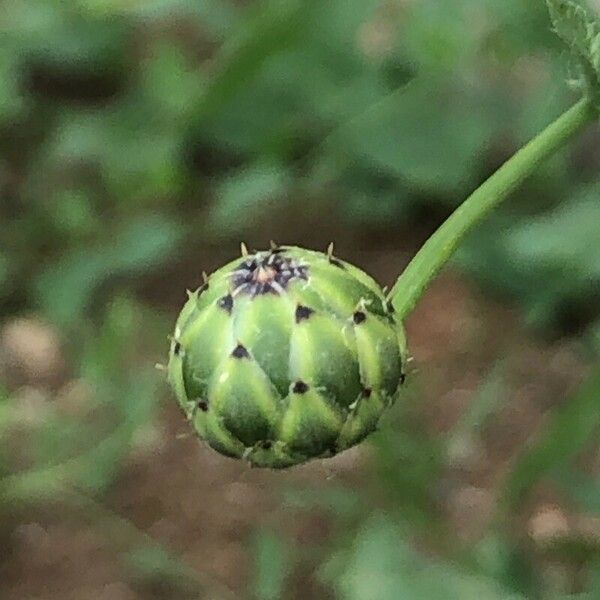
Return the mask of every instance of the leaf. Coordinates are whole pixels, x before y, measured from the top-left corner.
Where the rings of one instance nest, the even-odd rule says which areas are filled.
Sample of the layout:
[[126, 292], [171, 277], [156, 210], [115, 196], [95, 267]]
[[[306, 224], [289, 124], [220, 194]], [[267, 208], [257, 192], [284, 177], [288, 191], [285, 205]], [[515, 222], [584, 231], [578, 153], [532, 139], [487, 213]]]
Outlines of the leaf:
[[555, 410], [533, 444], [516, 462], [505, 484], [505, 506], [509, 509], [522, 500], [527, 493], [541, 478], [556, 469], [569, 463], [598, 431], [600, 424], [600, 369], [597, 370], [586, 380], [577, 393], [564, 404]]
[[22, 47], [25, 51], [25, 58], [48, 69], [54, 69], [58, 72], [71, 70], [75, 72], [88, 71], [88, 72], [101, 71], [106, 75], [120, 73], [125, 66], [124, 60], [126, 40], [129, 31], [122, 19], [86, 19], [81, 13], [63, 8], [53, 7], [48, 2], [29, 2], [27, 3], [10, 3], [6, 17], [7, 26], [23, 35]]
[[559, 468], [553, 473], [556, 484], [579, 505], [580, 508], [594, 514], [600, 515], [600, 481], [592, 476], [584, 474], [575, 470], [574, 468], [565, 467]]
[[103, 491], [111, 484], [122, 468], [123, 460], [130, 450], [132, 438], [138, 428], [151, 421], [158, 401], [156, 375], [148, 369], [130, 377], [123, 386], [111, 399], [115, 408], [121, 412], [119, 424], [93, 448], [77, 457], [73, 475], [77, 485], [86, 490], [96, 492]]
[[6, 51], [2, 48], [0, 54], [0, 81], [2, 81], [2, 86], [0, 86], [0, 124], [15, 118], [26, 107], [26, 102], [20, 89], [18, 66], [17, 57]]
[[235, 24], [237, 19], [237, 11], [232, 2], [220, 0], [204, 0], [200, 3], [193, 0], [130, 0], [126, 2], [119, 0], [75, 0], [83, 15], [98, 16], [114, 18], [120, 16], [126, 16], [138, 18], [142, 20], [160, 20], [172, 18], [184, 18], [190, 21], [198, 23], [212, 31], [225, 32]]
[[103, 241], [97, 245], [79, 247], [64, 255], [58, 262], [54, 263], [42, 272], [34, 284], [33, 291], [36, 302], [51, 319], [63, 325], [73, 324], [81, 318], [88, 304], [100, 284], [116, 276], [135, 274], [154, 269], [166, 260], [176, 246], [182, 235], [182, 229], [180, 225], [163, 217], [151, 216], [140, 216], [114, 232], [110, 243]]
[[490, 224], [471, 234], [468, 245], [459, 250], [459, 261], [487, 285], [511, 294], [523, 308], [529, 322], [537, 326], [561, 326], [560, 318], [571, 313], [594, 316], [600, 297], [598, 291], [600, 283], [600, 226], [599, 181], [580, 189], [556, 207], [537, 215], [519, 219], [500, 218], [491, 220]]
[[517, 260], [531, 263], [562, 271], [576, 271], [580, 277], [600, 281], [600, 245], [593, 243], [600, 233], [600, 204], [597, 199], [600, 185], [578, 197], [574, 202], [562, 204], [553, 211], [516, 227], [510, 233], [508, 243]]
[[260, 531], [254, 541], [254, 548], [252, 553], [254, 557], [254, 595], [259, 600], [276, 600], [283, 597], [285, 579], [290, 570], [290, 559], [288, 549], [280, 537], [273, 532]]
[[449, 81], [423, 77], [392, 93], [351, 123], [335, 136], [339, 151], [343, 153], [345, 148], [351, 148], [357, 157], [369, 162], [373, 168], [407, 181], [418, 189], [430, 192], [458, 193], [472, 185], [477, 174], [478, 158], [492, 132], [492, 123], [488, 116], [486, 104], [475, 94], [465, 94]]
[[214, 74], [210, 80], [198, 104], [194, 120], [198, 125], [218, 111], [258, 73], [267, 59], [287, 48], [299, 37], [305, 23], [305, 17], [313, 1], [303, 2], [297, 0], [271, 1], [263, 4], [257, 12], [237, 29], [233, 35], [229, 35], [225, 43], [214, 60]]
[[550, 13], [554, 28], [559, 37], [563, 40], [578, 59], [581, 65], [587, 91], [597, 104], [600, 111], [600, 21], [598, 17], [580, 3], [570, 0], [547, 0]]
[[438, 228], [423, 245], [405, 269], [388, 295], [399, 315], [404, 318], [413, 308], [432, 280], [452, 256], [465, 237], [470, 232], [495, 208], [499, 205], [533, 173], [541, 162], [553, 155], [596, 117], [588, 102], [582, 99], [557, 119], [507, 161], [469, 196]]
[[261, 220], [261, 215], [269, 211], [276, 210], [275, 203], [277, 199], [285, 193], [289, 180], [288, 174], [280, 165], [265, 163], [257, 163], [237, 172], [229, 178], [222, 181], [216, 191], [218, 201], [215, 205], [209, 217], [209, 230], [217, 231], [216, 235], [237, 233], [245, 230]]
[[442, 8], [437, 2], [425, 1], [409, 4], [408, 9], [408, 18], [403, 20], [402, 41], [403, 46], [407, 46], [411, 62], [415, 62], [422, 68], [422, 72], [429, 73], [436, 71], [441, 75], [450, 72], [457, 72], [459, 68], [465, 68], [477, 56], [481, 54], [481, 32], [474, 31], [473, 35], [465, 36], [464, 32], [479, 15], [481, 8], [481, 0], [474, 3], [465, 0], [461, 2], [445, 3]]
[[491, 578], [465, 570], [458, 565], [447, 566], [428, 560], [411, 547], [402, 530], [388, 517], [376, 514], [366, 521], [347, 550], [338, 553], [323, 569], [323, 577], [327, 580], [333, 580], [341, 600], [478, 600], [482, 598], [489, 600], [516, 600], [522, 596], [503, 589]]
[[[290, 36], [285, 46], [275, 47], [257, 68], [252, 80], [248, 80], [227, 100], [226, 109], [214, 114], [203, 126], [203, 135], [210, 137], [230, 149], [255, 155], [260, 152], [287, 156], [299, 146], [303, 150], [322, 135], [328, 124], [333, 125], [363, 111], [387, 91], [379, 75], [377, 65], [367, 62], [353, 43], [366, 19], [375, 11], [377, 3], [373, 0], [363, 1], [331, 0], [326, 3], [309, 2], [304, 5], [302, 16], [296, 26], [302, 33], [302, 37]], [[270, 10], [267, 2], [265, 10]]]
[[476, 542], [472, 549], [472, 556], [475, 563], [482, 572], [503, 586], [521, 593], [527, 598], [531, 598], [539, 589], [538, 567], [528, 548], [515, 543], [507, 534], [506, 530], [502, 528], [498, 529], [490, 527], [483, 538]]
[[470, 451], [477, 436], [483, 429], [485, 425], [501, 408], [506, 396], [506, 376], [503, 363], [501, 362], [494, 366], [461, 416], [446, 436], [446, 447], [450, 461], [459, 459]]
[[[122, 556], [124, 562], [134, 579], [139, 581], [142, 585], [159, 587], [164, 590], [170, 590], [171, 594], [175, 595], [180, 598], [190, 598], [199, 597], [199, 585], [198, 576], [177, 557], [172, 555], [167, 548], [148, 540], [148, 543], [132, 544], [132, 548]], [[205, 597], [203, 592], [201, 597]]]

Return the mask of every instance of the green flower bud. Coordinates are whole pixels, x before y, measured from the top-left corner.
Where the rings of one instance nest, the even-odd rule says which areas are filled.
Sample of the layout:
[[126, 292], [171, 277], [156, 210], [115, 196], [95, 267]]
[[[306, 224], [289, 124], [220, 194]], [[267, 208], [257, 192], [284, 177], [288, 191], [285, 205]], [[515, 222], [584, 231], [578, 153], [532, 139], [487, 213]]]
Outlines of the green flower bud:
[[258, 467], [285, 468], [318, 457], [332, 456], [360, 442], [375, 429], [383, 411], [395, 401], [405, 373], [406, 353], [404, 331], [375, 281], [359, 269], [328, 254], [292, 247], [278, 247], [239, 258], [213, 273], [185, 304], [177, 321], [170, 350], [168, 378], [182, 408], [199, 436], [218, 452], [231, 457], [243, 458]]

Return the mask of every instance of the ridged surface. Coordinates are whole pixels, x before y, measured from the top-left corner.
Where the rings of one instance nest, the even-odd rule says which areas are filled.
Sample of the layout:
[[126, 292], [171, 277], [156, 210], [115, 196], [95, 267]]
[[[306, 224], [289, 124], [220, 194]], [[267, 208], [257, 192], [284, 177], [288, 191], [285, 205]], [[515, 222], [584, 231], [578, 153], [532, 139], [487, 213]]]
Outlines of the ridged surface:
[[[293, 247], [283, 247], [237, 259], [212, 274], [205, 285], [191, 295], [178, 318], [170, 351], [168, 374], [179, 403], [200, 437], [216, 450], [228, 456], [244, 458], [258, 467], [284, 468], [313, 458], [333, 455], [358, 443], [374, 430], [382, 413], [395, 399], [404, 374], [406, 350], [402, 325], [396, 323], [379, 287], [370, 277], [355, 267], [329, 255]], [[274, 276], [268, 262], [278, 260], [283, 272]], [[266, 266], [259, 276], [254, 264]], [[254, 278], [245, 285], [245, 276]]]

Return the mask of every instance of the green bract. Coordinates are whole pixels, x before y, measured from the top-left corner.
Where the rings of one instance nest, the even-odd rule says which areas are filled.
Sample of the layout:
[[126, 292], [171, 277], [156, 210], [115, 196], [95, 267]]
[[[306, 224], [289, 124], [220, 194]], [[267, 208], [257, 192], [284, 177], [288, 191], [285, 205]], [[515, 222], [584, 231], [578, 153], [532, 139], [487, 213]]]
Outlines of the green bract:
[[359, 269], [328, 254], [291, 247], [278, 247], [236, 259], [212, 274], [198, 290], [191, 294], [177, 321], [170, 351], [168, 377], [180, 404], [199, 436], [217, 451], [231, 457], [244, 458], [257, 467], [285, 468], [314, 458], [332, 456], [360, 442], [375, 429], [383, 411], [393, 402], [404, 379], [406, 352], [404, 333], [377, 283]]

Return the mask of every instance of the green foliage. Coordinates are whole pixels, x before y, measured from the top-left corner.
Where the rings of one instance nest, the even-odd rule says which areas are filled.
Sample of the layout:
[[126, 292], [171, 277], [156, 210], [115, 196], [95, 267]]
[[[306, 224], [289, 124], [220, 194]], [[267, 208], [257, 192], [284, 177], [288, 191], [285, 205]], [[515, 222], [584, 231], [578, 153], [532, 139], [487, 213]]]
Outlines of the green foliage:
[[[557, 308], [575, 298], [588, 298], [590, 304], [599, 300], [594, 291], [600, 284], [600, 252], [596, 243], [598, 231], [596, 226], [600, 219], [600, 207], [597, 201], [600, 189], [597, 185], [575, 194], [573, 203], [558, 207], [552, 211], [538, 218], [511, 228], [506, 235], [506, 247], [511, 257], [510, 264], [517, 268], [521, 265], [527, 265], [524, 270], [540, 282], [544, 281], [544, 292], [530, 298], [531, 305], [530, 309], [533, 319], [543, 322], [548, 315], [540, 314], [542, 310], [550, 310], [553, 305]], [[569, 245], [562, 244], [564, 239], [573, 240]], [[523, 301], [528, 302], [527, 295]]]
[[[349, 148], [356, 154], [350, 159], [359, 161], [378, 172], [382, 172], [426, 193], [435, 194], [443, 189], [445, 193], [461, 192], [474, 184], [475, 173], [471, 167], [475, 156], [480, 153], [493, 130], [489, 104], [475, 92], [466, 96], [461, 87], [443, 77], [433, 78], [422, 77], [400, 90], [385, 97], [375, 106], [352, 122], [352, 126], [338, 135], [336, 141], [342, 149]], [[460, 138], [456, 134], [457, 130], [461, 131]]]
[[[487, 238], [487, 250], [479, 255], [464, 249], [459, 251], [459, 263], [467, 267], [491, 287], [519, 298], [525, 316], [528, 322], [537, 326], [571, 327], [569, 321], [578, 322], [577, 314], [593, 314], [598, 301], [599, 266], [596, 240], [598, 239], [598, 206], [597, 199], [600, 186], [596, 183], [572, 192], [572, 201], [530, 219], [514, 222], [497, 219], [470, 237], [473, 245]], [[489, 236], [492, 229], [500, 231], [492, 241]], [[495, 270], [492, 274], [492, 264]]]
[[582, 385], [581, 389], [552, 415], [549, 422], [542, 430], [538, 438], [513, 467], [512, 472], [506, 486], [506, 500], [510, 505], [520, 501], [526, 492], [536, 484], [541, 477], [569, 463], [592, 440], [596, 440], [600, 427], [600, 371], [598, 370]]
[[[35, 279], [93, 246], [108, 248], [117, 220], [121, 231], [148, 209], [169, 229], [174, 212], [184, 213], [189, 232], [213, 240], [233, 239], [249, 230], [262, 212], [296, 203], [301, 196], [321, 196], [325, 185], [339, 201], [343, 220], [350, 225], [366, 221], [379, 227], [395, 222], [408, 224], [426, 206], [445, 212], [479, 182], [488, 165], [491, 139], [524, 140], [550, 119], [565, 92], [556, 90], [560, 61], [546, 61], [530, 68], [542, 74], [530, 85], [521, 86], [513, 73], [516, 61], [537, 60], [553, 46], [542, 3], [460, 1], [448, 9], [431, 0], [385, 11], [377, 2], [265, 2], [244, 11], [229, 3], [173, 1], [121, 3], [79, 2], [68, 8], [41, 1], [10, 4], [1, 18], [2, 38], [0, 121], [5, 132], [3, 170], [22, 174], [0, 214], [9, 225], [0, 234], [5, 253], [0, 258], [1, 298], [9, 302], [24, 298], [37, 305], [38, 289], [12, 274], [21, 272]], [[549, 169], [532, 186], [568, 200], [577, 178], [574, 170]], [[476, 260], [509, 262], [508, 252], [490, 236], [469, 245], [466, 252]], [[557, 305], [535, 284], [527, 290], [543, 308], [545, 324], [558, 320]], [[188, 38], [173, 38], [166, 23], [183, 18], [194, 33]], [[525, 210], [544, 212], [545, 206], [522, 195], [517, 201]], [[566, 292], [576, 307], [584, 292], [576, 284]], [[509, 277], [497, 277], [491, 282], [514, 294]], [[131, 52], [137, 34], [144, 52]], [[172, 239], [179, 249], [186, 236]]]
[[585, 90], [594, 100], [600, 111], [600, 18], [580, 3], [572, 0], [547, 0], [547, 2], [554, 27], [557, 33], [569, 47], [578, 60], [582, 73], [580, 83]]
[[238, 232], [246, 230], [251, 235], [252, 222], [248, 222], [245, 229], [244, 224], [247, 214], [258, 214], [262, 211], [276, 210], [278, 202], [288, 189], [289, 181], [289, 175], [281, 165], [258, 162], [240, 170], [228, 178], [224, 178], [217, 187], [215, 191], [218, 200], [209, 216], [210, 228], [216, 232], [215, 237], [231, 235], [231, 231]]
[[[499, 5], [464, 0], [448, 10], [431, 1], [413, 4], [387, 18], [376, 2], [266, 3], [243, 12], [226, 3], [157, 2], [128, 4], [79, 1], [68, 10], [45, 2], [12, 3], [2, 18], [4, 52], [0, 69], [4, 75], [0, 115], [6, 126], [19, 123], [19, 159], [9, 157], [7, 168], [14, 169], [25, 160], [25, 183], [11, 202], [22, 212], [20, 232], [2, 231], [3, 244], [10, 249], [4, 272], [37, 272], [48, 244], [68, 254], [113, 235], [108, 213], [122, 221], [134, 218], [135, 206], [158, 209], [158, 218], [170, 221], [170, 213], [193, 188], [199, 203], [186, 213], [186, 222], [196, 221], [205, 236], [235, 237], [273, 201], [290, 202], [299, 194], [312, 194], [327, 180], [343, 200], [348, 222], [364, 219], [379, 225], [397, 218], [407, 220], [425, 199], [450, 207], [479, 181], [489, 140], [507, 132], [519, 138], [530, 135], [530, 121], [519, 121], [520, 113], [538, 118], [540, 100], [552, 85], [552, 77], [520, 93], [517, 108], [505, 83], [485, 75], [491, 65], [507, 74], [518, 56], [546, 50], [553, 40], [542, 32], [547, 23], [541, 6], [513, 1]], [[226, 41], [211, 59], [198, 65], [194, 52], [200, 41], [171, 40], [166, 33], [146, 37], [144, 55], [132, 55], [128, 50], [134, 30], [160, 29], [166, 14], [169, 19], [184, 18], [212, 45]], [[232, 172], [219, 172], [208, 179], [190, 169], [189, 153], [200, 141], [200, 150], [240, 165]], [[37, 288], [23, 289], [21, 282], [10, 277], [2, 296], [37, 295]], [[299, 174], [290, 170], [293, 158], [308, 151], [309, 171]], [[473, 255], [490, 257], [495, 248], [470, 246]], [[551, 174], [557, 189], [568, 195], [568, 183]], [[86, 99], [75, 101], [73, 85], [85, 89]], [[236, 204], [232, 199], [241, 187], [248, 199]], [[421, 71], [425, 76], [404, 89], [404, 84]], [[202, 208], [213, 197], [208, 220]], [[98, 211], [99, 202], [111, 205], [111, 211]], [[547, 305], [549, 320], [555, 318], [555, 309]], [[479, 18], [479, 28], [466, 26]]]
[[135, 274], [153, 269], [165, 262], [176, 246], [181, 234], [181, 228], [176, 223], [150, 216], [141, 216], [128, 222], [125, 227], [116, 230], [110, 247], [84, 245], [64, 254], [61, 258], [40, 274], [34, 284], [34, 288], [40, 307], [52, 320], [64, 326], [75, 324], [82, 319], [89, 302], [93, 297], [99, 286], [108, 279]]
[[366, 521], [358, 532], [350, 549], [337, 555], [324, 569], [327, 578], [333, 578], [341, 600], [389, 600], [423, 598], [434, 600], [475, 600], [479, 598], [494, 600], [517, 600], [525, 597], [504, 589], [492, 579], [454, 567], [445, 566], [426, 559], [415, 552], [406, 535], [395, 522], [384, 515], [376, 514]]
[[270, 531], [259, 531], [256, 537], [252, 553], [255, 558], [254, 571], [255, 575], [254, 594], [257, 599], [264, 600], [276, 600], [283, 597], [285, 579], [290, 569], [289, 550], [280, 537]]
[[[598, 293], [600, 278], [600, 256], [597, 250], [599, 213], [597, 200], [600, 189], [599, 184], [592, 184], [573, 192], [571, 202], [546, 211], [538, 216], [521, 221], [511, 222], [501, 219], [492, 220], [491, 224], [472, 235], [472, 244], [487, 243], [487, 252], [479, 254], [465, 250], [459, 251], [459, 262], [467, 266], [485, 282], [499, 290], [508, 291], [520, 299], [527, 320], [538, 327], [551, 324], [560, 327], [562, 318], [565, 327], [570, 328], [569, 320], [577, 327], [578, 315], [593, 315], [599, 299]], [[489, 236], [492, 230], [498, 232], [492, 241]]]
[[[152, 364], [163, 356], [168, 319], [159, 314], [165, 305], [172, 314], [185, 286], [199, 284], [201, 271], [217, 264], [243, 234], [251, 246], [270, 239], [297, 243], [318, 222], [325, 238], [349, 231], [362, 253], [373, 242], [407, 252], [518, 147], [555, 118], [572, 100], [561, 81], [568, 71], [561, 41], [551, 32], [545, 2], [481, 0], [382, 2], [375, 0], [282, 1], [176, 0], [25, 0], [0, 3], [0, 321], [31, 314], [55, 324], [65, 351], [67, 377], [89, 390], [74, 412], [61, 410], [61, 390], [50, 388], [32, 418], [20, 390], [0, 380], [0, 547], [8, 550], [13, 511], [37, 521], [39, 507], [89, 524], [104, 535], [137, 584], [183, 597], [231, 598], [227, 590], [202, 580], [124, 518], [106, 508], [144, 429], [155, 420], [160, 394]], [[509, 474], [492, 490], [506, 500], [476, 543], [462, 543], [442, 512], [450, 485], [459, 481], [454, 461], [471, 448], [506, 405], [511, 375], [501, 359], [447, 436], [431, 431], [422, 420], [419, 386], [430, 373], [413, 374], [405, 403], [391, 411], [371, 444], [372, 469], [349, 471], [345, 485], [284, 489], [284, 509], [321, 515], [334, 526], [332, 535], [310, 546], [267, 524], [250, 540], [252, 591], [257, 598], [287, 598], [296, 582], [322, 565], [323, 594], [351, 600], [397, 598], [594, 598], [557, 585], [525, 538], [524, 516], [538, 487], [550, 486], [585, 514], [599, 511], [597, 480], [579, 463], [596, 439], [599, 389], [596, 371], [574, 395], [552, 410]], [[579, 334], [587, 329], [588, 353], [579, 360], [596, 365], [598, 358], [600, 144], [596, 128], [576, 146], [541, 168], [509, 204], [469, 238], [457, 264], [544, 332]], [[592, 11], [570, 1], [549, 1], [557, 30], [578, 60], [574, 77], [594, 93], [598, 82], [598, 30]], [[596, 590], [593, 553], [566, 549], [558, 569], [575, 562], [579, 589]]]
[[507, 161], [489, 178], [483, 183], [448, 217], [423, 245], [401, 275], [388, 295], [401, 317], [406, 317], [424, 293], [430, 282], [453, 255], [456, 249], [472, 229], [526, 180], [539, 164], [559, 150], [597, 116], [595, 111], [586, 99], [583, 99], [557, 119]]
[[[130, 362], [142, 327], [149, 329], [152, 317], [130, 300], [116, 298], [109, 307], [102, 328], [97, 332], [90, 331], [86, 337], [80, 329], [78, 374], [82, 383], [93, 392], [91, 397], [81, 398], [79, 410], [96, 417], [89, 420], [63, 413], [58, 408], [50, 409], [43, 421], [29, 424], [20, 417], [22, 409], [18, 396], [8, 398], [4, 404], [0, 432], [8, 436], [18, 428], [32, 429], [27, 433], [25, 450], [33, 457], [33, 468], [11, 474], [0, 481], [0, 495], [7, 499], [31, 499], [42, 493], [61, 493], [64, 483], [69, 482], [83, 490], [97, 492], [106, 490], [118, 475], [123, 461], [129, 452], [134, 434], [153, 417], [157, 400], [157, 382], [152, 369], [147, 366], [137, 367]], [[144, 314], [148, 321], [143, 324]]]

